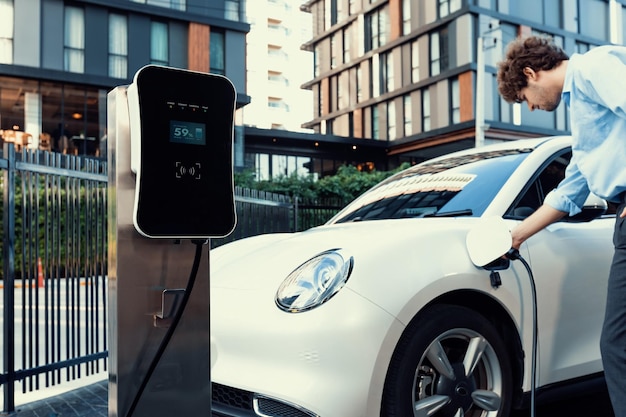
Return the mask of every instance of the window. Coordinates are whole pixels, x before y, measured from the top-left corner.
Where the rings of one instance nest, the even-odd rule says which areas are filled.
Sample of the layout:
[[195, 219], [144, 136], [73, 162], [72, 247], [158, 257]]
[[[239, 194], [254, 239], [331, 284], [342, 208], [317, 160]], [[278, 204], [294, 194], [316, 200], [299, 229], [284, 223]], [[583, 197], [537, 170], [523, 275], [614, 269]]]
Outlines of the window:
[[348, 12], [350, 16], [356, 13], [356, 0], [349, 0]]
[[[36, 147], [38, 138], [45, 140], [46, 149], [60, 152], [96, 155], [98, 142], [106, 130], [106, 109], [107, 91], [94, 88], [87, 88], [70, 83], [48, 82], [19, 78], [0, 76], [0, 113], [2, 117], [0, 121], [0, 129], [4, 129], [8, 139], [24, 135], [30, 139], [30, 146]], [[71, 143], [70, 139], [75, 136], [76, 141]], [[81, 135], [89, 139], [84, 141]]]
[[372, 138], [375, 139], [380, 139], [379, 118], [377, 105], [374, 105], [371, 109], [371, 113], [372, 117], [371, 121], [372, 129]]
[[436, 32], [431, 35], [430, 40], [430, 45], [431, 67], [431, 76], [437, 75], [441, 72], [441, 68], [440, 61], [441, 60], [440, 53], [440, 40], [439, 33]]
[[162, 7], [178, 10], [185, 11], [186, 9], [186, 0], [130, 0], [139, 3], [147, 4]]
[[568, 31], [578, 33], [578, 11], [577, 2], [567, 1], [563, 3], [563, 28]]
[[356, 66], [356, 96], [357, 102], [361, 102], [363, 100], [362, 81], [362, 70], [360, 66]]
[[396, 114], [395, 101], [392, 100], [387, 103], [387, 137], [388, 141], [392, 141], [396, 139]]
[[168, 65], [169, 63], [169, 50], [168, 27], [167, 23], [159, 22], [151, 22], [151, 50], [150, 54], [151, 64]]
[[334, 3], [336, 10], [336, 18], [337, 22], [340, 22], [344, 20], [346, 16], [345, 17], [345, 12], [343, 8], [343, 0], [333, 0], [335, 4]]
[[[508, 0], [504, 1], [498, 1], [498, 10], [503, 13], [508, 14], [539, 23], [543, 23], [543, 0], [526, 0], [522, 2], [518, 0]], [[562, 3], [573, 3], [569, 0]]]
[[255, 176], [257, 181], [265, 181], [271, 179], [270, 170], [269, 154], [255, 154], [254, 157], [255, 159], [254, 164]]
[[316, 77], [320, 75], [320, 60], [321, 48], [319, 44], [315, 46], [313, 55], [314, 71], [314, 77]]
[[590, 49], [590, 45], [587, 43], [577, 41], [576, 44], [576, 52], [582, 54], [589, 51]]
[[431, 126], [430, 93], [428, 89], [424, 89], [422, 92], [422, 132], [426, 132], [431, 130]]
[[391, 52], [380, 55], [380, 92], [383, 94], [394, 90], [394, 75], [393, 56]]
[[381, 46], [387, 43], [388, 23], [387, 12], [387, 8], [381, 8], [367, 15], [365, 19], [366, 21], [366, 27], [365, 50], [367, 51], [379, 48]]
[[223, 32], [211, 30], [210, 35], [210, 72], [215, 74], [225, 75], [225, 39]]
[[343, 62], [341, 63], [346, 63], [350, 62], [350, 27], [347, 27], [343, 29], [342, 33], [343, 55]]
[[338, 110], [342, 108], [343, 96], [344, 93], [342, 88], [342, 84], [340, 79], [339, 76], [334, 76], [332, 79], [333, 85], [336, 87], [335, 104], [334, 110]]
[[128, 45], [127, 20], [126, 16], [115, 14], [109, 14], [109, 69], [108, 73], [110, 77], [117, 78], [127, 78], [127, 63]]
[[338, 17], [337, 0], [326, 0], [324, 4], [325, 20], [325, 30], [337, 23]]
[[453, 124], [460, 123], [461, 120], [460, 115], [460, 91], [459, 82], [458, 78], [455, 78], [450, 81], [450, 106], [451, 104], [450, 114], [451, 120], [449, 121]]
[[0, 0], [0, 63], [7, 64], [13, 64], [13, 41], [14, 23], [13, 0]]
[[420, 80], [419, 67], [419, 46], [418, 41], [411, 42], [411, 79], [414, 84]]
[[240, 0], [225, 0], [224, 7], [225, 5], [225, 19], [229, 20], [238, 21], [240, 20]]
[[338, 51], [337, 48], [336, 43], [337, 45], [336, 39], [337, 35], [333, 34], [330, 39], [330, 54], [331, 60], [330, 65], [331, 69], [333, 69], [337, 67], [337, 60], [336, 56]]
[[411, 0], [402, 0], [402, 35], [408, 35], [411, 31]]
[[444, 27], [441, 31], [432, 33], [430, 39], [431, 76], [435, 76], [448, 69], [449, 62], [448, 41], [448, 29]]
[[380, 78], [380, 57], [376, 55], [369, 59], [369, 97], [376, 97], [381, 94], [380, 87], [381, 83], [379, 82]]
[[589, 36], [606, 41], [610, 37], [608, 36], [609, 20], [609, 9], [608, 2], [604, 0], [587, 0], [583, 1], [579, 1], [579, 28], [581, 34]]
[[460, 10], [461, 6], [461, 0], [438, 0], [439, 6], [439, 18], [442, 18], [458, 10]]
[[284, 176], [290, 176], [295, 174], [300, 175], [307, 175], [313, 173], [313, 162], [312, 158], [299, 156], [275, 154], [257, 153], [248, 153], [245, 155], [246, 161], [246, 167], [252, 167], [255, 173], [256, 180], [261, 181]]
[[325, 120], [325, 130], [321, 133], [325, 134], [332, 135], [334, 134], [333, 127], [334, 120], [332, 119], [327, 119], [329, 120]]
[[412, 133], [412, 109], [411, 96], [406, 94], [403, 98], [403, 133], [404, 137], [410, 136]]
[[84, 73], [84, 40], [85, 36], [84, 25], [84, 10], [76, 7], [68, 6], [65, 8], [64, 41], [64, 67], [65, 71], [80, 73]]
[[571, 157], [571, 152], [567, 151], [556, 156], [548, 166], [544, 169], [533, 183], [529, 185], [527, 190], [523, 193], [507, 212], [507, 216], [519, 219], [527, 217], [535, 211], [543, 202], [546, 195], [558, 185], [565, 175], [565, 171]]

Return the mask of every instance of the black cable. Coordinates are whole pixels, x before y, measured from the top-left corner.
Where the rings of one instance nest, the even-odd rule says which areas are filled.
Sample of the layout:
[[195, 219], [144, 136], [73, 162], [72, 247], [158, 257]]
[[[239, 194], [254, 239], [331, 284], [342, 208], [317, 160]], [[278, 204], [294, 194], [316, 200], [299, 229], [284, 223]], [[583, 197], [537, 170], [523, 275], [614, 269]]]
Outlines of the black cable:
[[523, 264], [526, 269], [530, 279], [533, 304], [533, 328], [531, 364], [532, 369], [531, 388], [531, 417], [535, 417], [535, 407], [536, 375], [537, 336], [538, 329], [537, 320], [537, 305], [536, 286], [532, 271], [526, 260], [522, 257], [517, 249], [510, 249], [506, 255], [509, 259], [518, 260]]
[[203, 245], [208, 241], [204, 240], [193, 240], [192, 242], [196, 245], [196, 249], [192, 268], [185, 291], [171, 324], [169, 327], [154, 356], [147, 371], [126, 415], [126, 417], [132, 416], [148, 383], [167, 347], [181, 319], [191, 294], [196, 278], [201, 258]]

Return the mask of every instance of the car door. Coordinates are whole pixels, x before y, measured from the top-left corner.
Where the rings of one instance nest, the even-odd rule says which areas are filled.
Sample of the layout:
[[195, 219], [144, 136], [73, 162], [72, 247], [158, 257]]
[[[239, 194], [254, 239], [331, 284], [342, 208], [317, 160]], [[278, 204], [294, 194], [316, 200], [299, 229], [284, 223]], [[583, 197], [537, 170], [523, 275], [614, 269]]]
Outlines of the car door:
[[[538, 350], [539, 354], [538, 367], [539, 385], [548, 384], [602, 371], [599, 342], [604, 313], [608, 275], [613, 251], [612, 238], [614, 214], [608, 213], [589, 221], [567, 218], [549, 226], [526, 241], [524, 251], [528, 255], [537, 290], [538, 310]], [[562, 178], [571, 153], [566, 150], [549, 160], [507, 214], [512, 217], [521, 219], [529, 215], [542, 203], [545, 196]], [[530, 300], [524, 304], [530, 307]]]

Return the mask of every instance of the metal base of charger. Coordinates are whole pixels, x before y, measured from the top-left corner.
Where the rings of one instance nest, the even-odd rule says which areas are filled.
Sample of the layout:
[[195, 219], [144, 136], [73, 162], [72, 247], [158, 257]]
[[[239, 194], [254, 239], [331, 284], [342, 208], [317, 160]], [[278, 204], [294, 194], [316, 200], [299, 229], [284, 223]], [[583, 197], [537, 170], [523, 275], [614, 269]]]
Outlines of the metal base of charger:
[[[178, 301], [189, 279], [196, 246], [187, 240], [148, 239], [135, 232], [132, 217], [135, 194], [135, 176], [130, 169], [130, 132], [125, 87], [118, 87], [108, 94], [108, 239], [109, 339], [109, 417], [130, 417], [128, 413], [151, 363], [166, 333]], [[133, 417], [145, 416], [158, 417], [210, 415], [211, 394], [210, 371], [209, 277], [208, 246], [206, 244], [193, 291], [178, 327], [132, 413]]]

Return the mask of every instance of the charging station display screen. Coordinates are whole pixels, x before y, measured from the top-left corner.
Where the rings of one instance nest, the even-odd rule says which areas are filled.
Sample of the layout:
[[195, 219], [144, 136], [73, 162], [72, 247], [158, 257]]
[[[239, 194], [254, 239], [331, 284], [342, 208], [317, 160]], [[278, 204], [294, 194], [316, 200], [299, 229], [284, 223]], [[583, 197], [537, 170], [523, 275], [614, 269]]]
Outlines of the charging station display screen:
[[170, 120], [170, 141], [176, 143], [182, 143], [194, 145], [206, 145], [206, 138], [205, 133], [206, 129], [206, 125], [199, 123], [187, 122], [189, 121]]
[[141, 123], [140, 148], [140, 161], [137, 180], [134, 219], [136, 229], [146, 237], [179, 238], [206, 238], [226, 236], [234, 229], [236, 219], [234, 201], [232, 155], [235, 101], [235, 89], [226, 77], [156, 66], [148, 66], [141, 69], [136, 75], [137, 98]]

